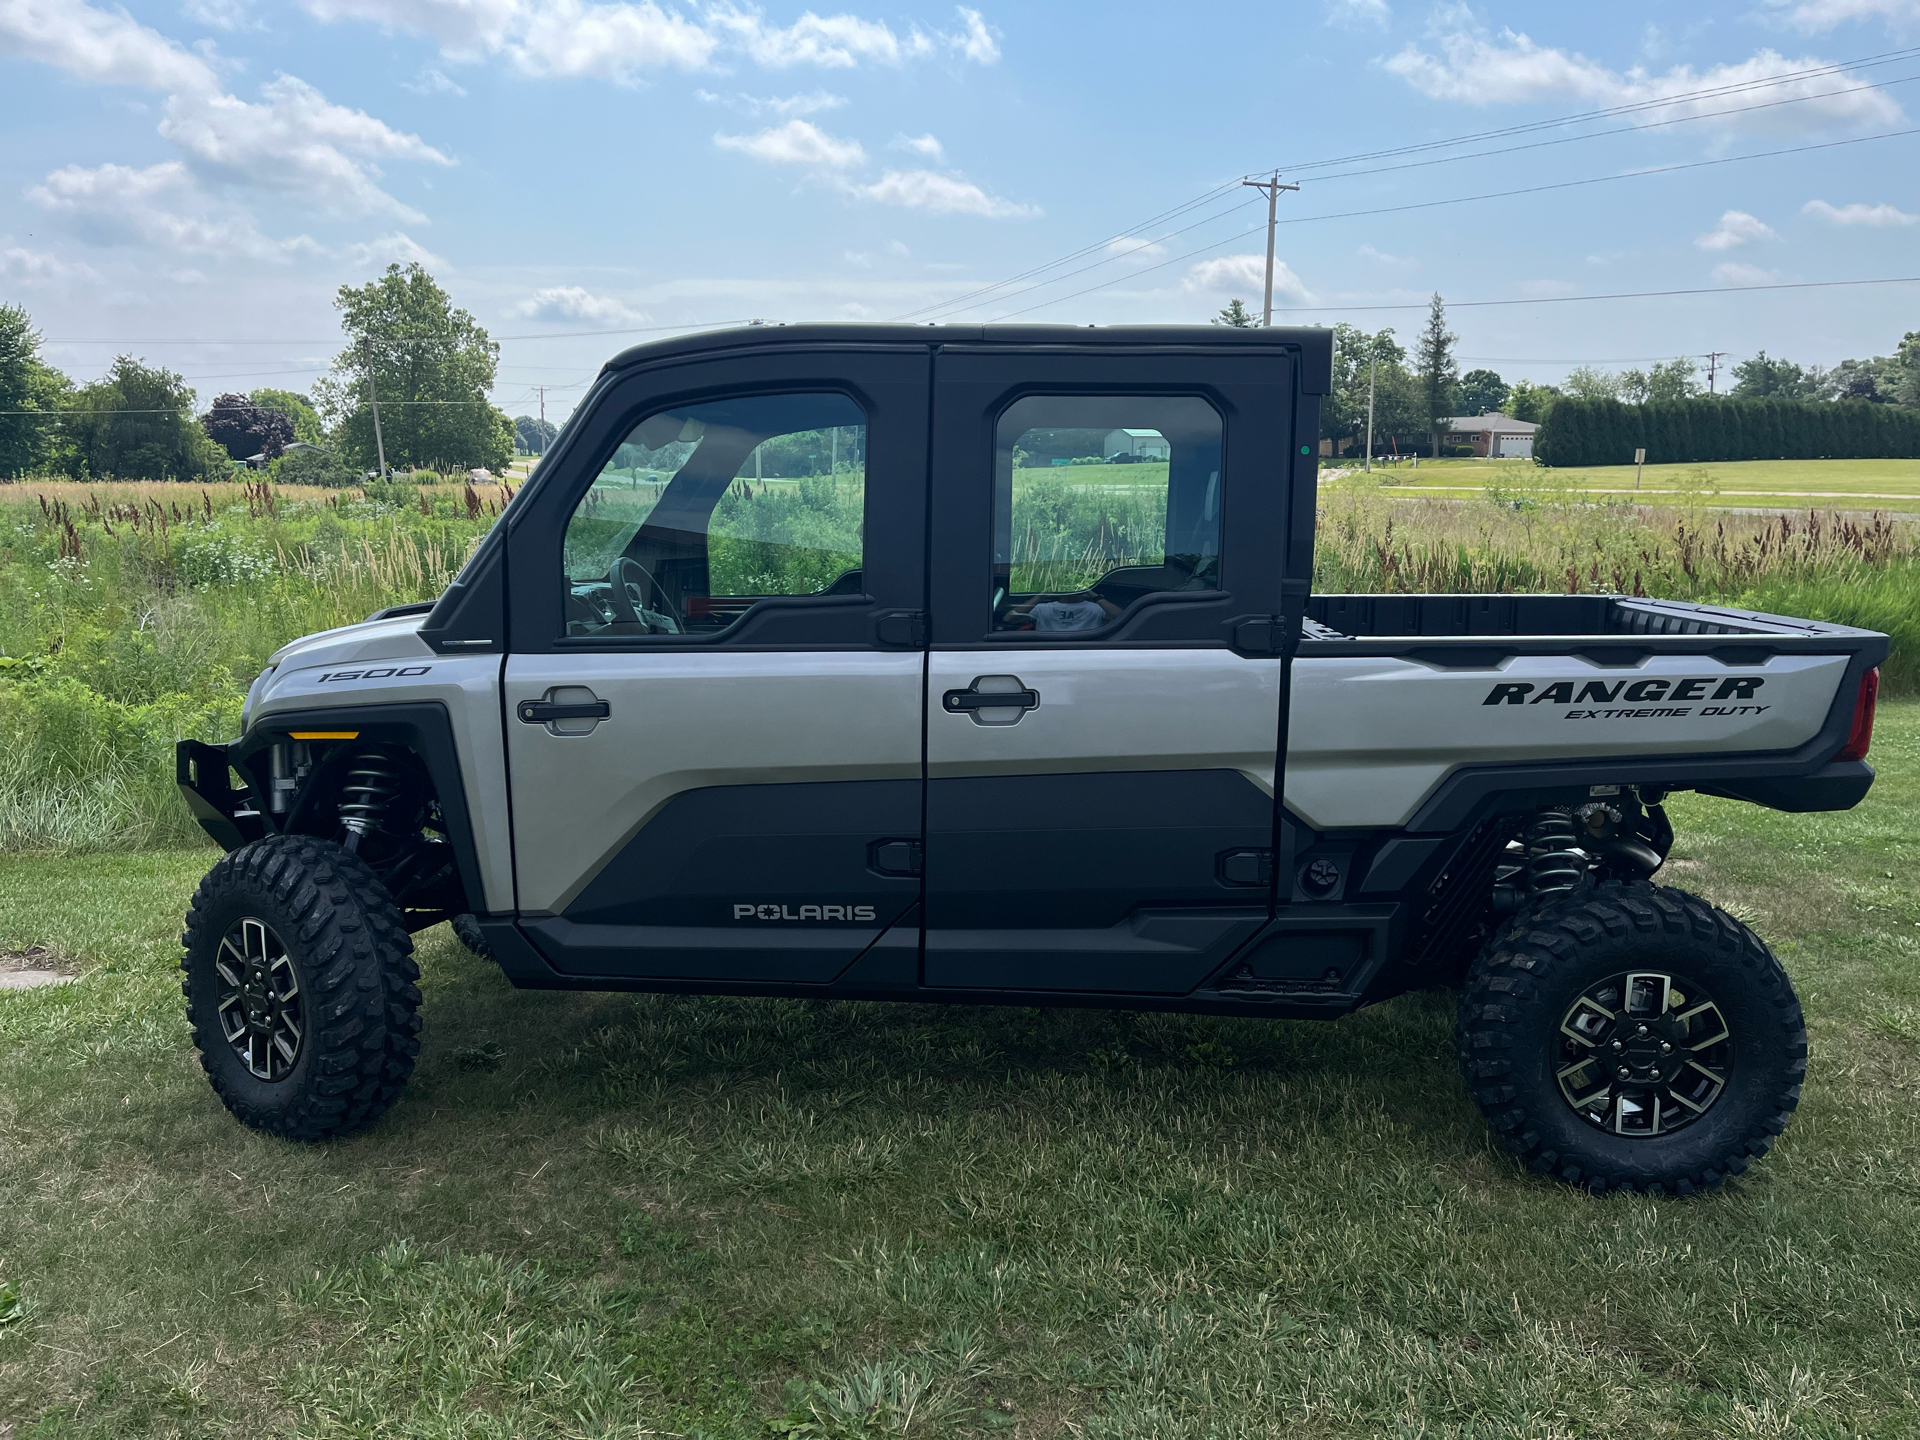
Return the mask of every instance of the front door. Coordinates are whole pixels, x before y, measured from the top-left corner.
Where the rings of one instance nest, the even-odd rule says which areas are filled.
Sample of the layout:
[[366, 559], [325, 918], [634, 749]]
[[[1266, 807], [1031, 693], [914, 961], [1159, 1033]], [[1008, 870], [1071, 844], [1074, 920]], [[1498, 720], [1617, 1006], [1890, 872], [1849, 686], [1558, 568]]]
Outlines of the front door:
[[1270, 916], [1282, 664], [1270, 654], [1284, 548], [1294, 381], [1284, 352], [1119, 353], [985, 346], [944, 346], [936, 355], [932, 618], [928, 695], [925, 983], [940, 987], [1179, 994], [1195, 988]]
[[562, 973], [657, 980], [828, 983], [893, 926], [918, 927], [923, 640], [922, 635], [927, 349], [904, 347], [856, 354], [817, 350], [716, 358], [639, 374], [596, 396], [509, 539], [513, 632], [505, 685], [518, 906], [525, 931]]

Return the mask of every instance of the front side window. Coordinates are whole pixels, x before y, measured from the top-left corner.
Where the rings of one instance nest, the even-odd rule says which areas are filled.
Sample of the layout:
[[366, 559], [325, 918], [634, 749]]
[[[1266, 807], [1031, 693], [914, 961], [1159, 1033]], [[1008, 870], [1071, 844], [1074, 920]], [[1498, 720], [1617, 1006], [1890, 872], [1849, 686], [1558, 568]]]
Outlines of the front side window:
[[1222, 426], [1218, 411], [1199, 397], [1123, 396], [1032, 396], [1012, 404], [997, 425], [994, 524], [993, 627], [996, 632], [1040, 632], [1070, 638], [1102, 631], [1144, 596], [1161, 591], [1218, 589], [1221, 526]]
[[724, 399], [654, 413], [637, 424], [602, 469], [568, 521], [563, 555], [566, 634], [579, 637], [699, 634], [724, 631], [763, 598], [861, 593], [867, 427], [863, 409], [844, 395], [809, 393]]

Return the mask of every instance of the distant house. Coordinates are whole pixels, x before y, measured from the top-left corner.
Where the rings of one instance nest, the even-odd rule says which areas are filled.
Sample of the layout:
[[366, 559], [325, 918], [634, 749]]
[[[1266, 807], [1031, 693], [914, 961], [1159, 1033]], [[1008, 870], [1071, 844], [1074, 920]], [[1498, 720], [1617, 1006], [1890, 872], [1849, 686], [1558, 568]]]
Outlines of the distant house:
[[1476, 417], [1453, 417], [1441, 421], [1444, 430], [1442, 444], [1452, 446], [1471, 445], [1476, 456], [1487, 458], [1513, 457], [1530, 459], [1537, 425], [1494, 412], [1489, 412]]
[[1170, 444], [1160, 431], [1152, 429], [1119, 428], [1108, 432], [1103, 447], [1103, 457], [1109, 459], [1122, 455], [1144, 460], [1165, 460], [1170, 458]]

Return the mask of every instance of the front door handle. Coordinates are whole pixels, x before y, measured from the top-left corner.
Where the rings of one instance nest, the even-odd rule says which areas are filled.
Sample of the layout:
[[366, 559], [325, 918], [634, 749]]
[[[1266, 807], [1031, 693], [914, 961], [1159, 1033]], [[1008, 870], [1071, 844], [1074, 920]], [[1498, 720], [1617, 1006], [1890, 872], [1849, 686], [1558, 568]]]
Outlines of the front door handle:
[[545, 701], [524, 701], [518, 707], [519, 718], [524, 722], [537, 724], [563, 720], [593, 719], [601, 721], [610, 717], [610, 703], [600, 700], [589, 703], [561, 703]]
[[942, 704], [948, 713], [967, 714], [978, 725], [1008, 725], [1017, 723], [1027, 711], [1039, 707], [1041, 695], [1015, 676], [991, 675], [976, 677], [968, 688], [945, 691]]
[[611, 705], [585, 686], [550, 686], [539, 699], [524, 699], [515, 703], [514, 712], [524, 724], [543, 726], [548, 734], [558, 737], [591, 735], [601, 722], [610, 718]]

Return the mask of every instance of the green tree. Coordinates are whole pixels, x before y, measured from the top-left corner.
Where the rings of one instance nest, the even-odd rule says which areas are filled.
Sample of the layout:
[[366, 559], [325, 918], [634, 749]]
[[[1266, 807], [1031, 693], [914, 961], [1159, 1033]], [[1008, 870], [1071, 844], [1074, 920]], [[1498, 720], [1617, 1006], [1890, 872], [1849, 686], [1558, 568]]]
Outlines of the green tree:
[[1335, 325], [1333, 389], [1322, 409], [1322, 438], [1335, 440], [1342, 449], [1363, 445], [1366, 431], [1370, 382], [1374, 401], [1375, 454], [1391, 451], [1390, 437], [1403, 437], [1400, 449], [1426, 429], [1414, 381], [1405, 368], [1406, 353], [1389, 327], [1370, 333], [1344, 323]]
[[1804, 368], [1795, 362], [1769, 357], [1764, 349], [1753, 357], [1735, 365], [1732, 370], [1736, 382], [1730, 393], [1734, 399], [1793, 399], [1814, 398], [1819, 391], [1820, 381], [1818, 374], [1810, 376]]
[[1459, 377], [1453, 350], [1459, 337], [1447, 330], [1443, 298], [1436, 292], [1431, 299], [1428, 320], [1416, 344], [1416, 371], [1432, 440], [1432, 453], [1437, 459], [1443, 421], [1457, 412]]
[[1592, 366], [1579, 366], [1570, 372], [1563, 383], [1562, 390], [1566, 395], [1580, 399], [1620, 399], [1622, 387], [1621, 377], [1615, 373], [1604, 371]]
[[1255, 328], [1258, 322], [1241, 300], [1236, 297], [1214, 317], [1210, 323], [1238, 328]]
[[60, 449], [61, 437], [57, 419], [51, 413], [15, 413], [56, 411], [72, 386], [68, 378], [38, 358], [41, 336], [24, 307], [0, 303], [0, 478], [11, 479], [44, 469], [53, 462]]
[[550, 422], [535, 417], [522, 415], [513, 420], [519, 448], [531, 455], [542, 455], [557, 436], [557, 428]]
[[271, 388], [260, 388], [251, 392], [249, 397], [256, 405], [281, 412], [292, 422], [295, 440], [315, 445], [323, 444], [324, 432], [319, 415], [308, 397], [294, 392]]
[[148, 367], [130, 355], [117, 356], [104, 377], [73, 392], [64, 427], [71, 442], [71, 471], [81, 477], [201, 481], [228, 474], [229, 459], [194, 419], [195, 394], [179, 375], [162, 367]]
[[1672, 360], [1655, 364], [1647, 376], [1646, 399], [1652, 403], [1690, 399], [1701, 393], [1697, 364], [1692, 358], [1682, 356]]
[[1467, 372], [1461, 379], [1459, 401], [1461, 413], [1465, 415], [1479, 415], [1501, 411], [1511, 393], [1511, 388], [1497, 372], [1482, 367]]
[[1512, 418], [1538, 424], [1544, 421], [1554, 402], [1563, 393], [1556, 387], [1522, 380], [1515, 384], [1509, 397], [1507, 412]]
[[450, 297], [420, 264], [391, 265], [380, 278], [360, 287], [342, 286], [335, 299], [349, 341], [314, 392], [322, 411], [332, 419], [338, 445], [346, 457], [363, 466], [375, 464], [378, 452], [369, 389], [378, 403], [381, 441], [388, 466], [503, 470], [513, 455], [514, 428], [510, 419], [486, 400], [496, 376], [497, 348], [469, 313], [452, 305]]

